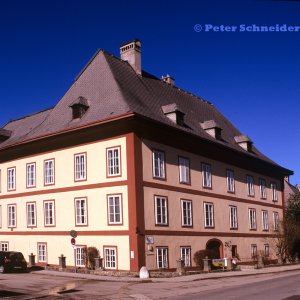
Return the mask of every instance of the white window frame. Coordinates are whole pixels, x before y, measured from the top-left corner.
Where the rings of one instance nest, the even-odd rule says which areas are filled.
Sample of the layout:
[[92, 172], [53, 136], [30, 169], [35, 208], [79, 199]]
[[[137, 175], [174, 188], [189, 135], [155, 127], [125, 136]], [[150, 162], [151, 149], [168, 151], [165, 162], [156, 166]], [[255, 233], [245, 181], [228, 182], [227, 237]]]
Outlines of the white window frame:
[[266, 180], [262, 178], [259, 179], [260, 187], [260, 195], [261, 199], [267, 199], [267, 191], [266, 184]]
[[16, 167], [11, 167], [13, 168], [8, 168], [7, 171], [7, 187], [8, 191], [11, 191], [16, 190]]
[[279, 229], [279, 213], [277, 212], [273, 212], [273, 221], [274, 231], [278, 231]]
[[45, 227], [50, 226], [55, 226], [55, 201], [53, 200], [46, 200], [43, 205], [44, 207], [44, 225]]
[[167, 197], [163, 196], [156, 196], [154, 197], [155, 201], [155, 224], [158, 225], [168, 225], [168, 201]]
[[75, 225], [78, 226], [86, 226], [88, 222], [87, 207], [87, 198], [75, 198]]
[[192, 206], [192, 202], [191, 200], [181, 199], [181, 212], [182, 226], [185, 227], [192, 227], [193, 225], [193, 217]]
[[10, 204], [7, 206], [8, 218], [8, 228], [16, 228], [17, 224], [17, 208], [16, 204]]
[[34, 163], [30, 163], [26, 164], [26, 187], [28, 188], [35, 187], [36, 185], [36, 164]]
[[53, 185], [55, 182], [55, 164], [54, 159], [49, 159], [44, 161], [44, 185]]
[[87, 157], [86, 153], [80, 153], [74, 155], [75, 171], [75, 181], [81, 181], [86, 180], [87, 176]]
[[35, 227], [37, 226], [36, 221], [36, 203], [34, 202], [29, 202], [27, 203], [26, 204], [27, 222], [27, 227]]
[[254, 177], [250, 175], [248, 175], [246, 176], [247, 190], [247, 195], [253, 197], [255, 196], [254, 183]]
[[104, 247], [104, 257], [105, 269], [117, 269], [117, 247], [106, 247], [108, 246]]
[[227, 192], [234, 193], [235, 191], [235, 186], [234, 171], [229, 169], [227, 169], [226, 172], [226, 180], [227, 188]]
[[276, 183], [272, 182], [271, 185], [272, 196], [272, 200], [273, 202], [277, 202], [278, 200], [277, 185]]
[[178, 160], [179, 162], [179, 179], [180, 183], [185, 184], [190, 184], [190, 160], [187, 158], [179, 156]]
[[201, 165], [202, 175], [202, 186], [206, 188], [211, 188], [212, 186], [212, 176], [211, 165], [206, 163], [202, 163]]
[[168, 247], [157, 247], [156, 250], [156, 256], [157, 268], [160, 269], [167, 269], [168, 267]]
[[85, 246], [78, 246], [77, 244], [75, 250], [74, 248], [75, 254], [75, 266], [81, 267], [85, 267], [85, 257], [84, 259], [85, 253]]
[[121, 155], [120, 146], [116, 147], [110, 148], [107, 148], [107, 173], [108, 177], [120, 176], [121, 174]]
[[185, 261], [184, 262], [184, 267], [191, 267], [191, 248], [190, 246], [186, 247], [182, 246], [184, 247], [180, 247], [180, 256], [181, 260]]
[[45, 263], [47, 263], [47, 244], [45, 243], [38, 243], [37, 248], [38, 248], [37, 250], [37, 254], [38, 262]]
[[257, 244], [251, 244], [251, 258], [257, 257]]
[[266, 210], [262, 210], [262, 227], [263, 231], [268, 231], [269, 229], [269, 224], [268, 211]]
[[107, 198], [108, 218], [108, 224], [122, 224], [123, 220], [122, 219], [122, 195], [120, 194], [117, 194], [113, 195], [108, 195]]
[[155, 178], [164, 179], [166, 178], [165, 165], [165, 154], [163, 151], [157, 150], [153, 150], [152, 154], [153, 158], [152, 157], [153, 163], [153, 177]]
[[252, 208], [249, 208], [249, 229], [251, 230], [255, 230], [257, 229], [256, 214], [256, 209]]
[[9, 242], [1, 242], [1, 251], [9, 251]]
[[204, 224], [205, 228], [214, 228], [214, 204], [209, 202], [204, 202]]
[[230, 205], [229, 208], [230, 225], [230, 229], [238, 229], [238, 223], [237, 210], [237, 206]]

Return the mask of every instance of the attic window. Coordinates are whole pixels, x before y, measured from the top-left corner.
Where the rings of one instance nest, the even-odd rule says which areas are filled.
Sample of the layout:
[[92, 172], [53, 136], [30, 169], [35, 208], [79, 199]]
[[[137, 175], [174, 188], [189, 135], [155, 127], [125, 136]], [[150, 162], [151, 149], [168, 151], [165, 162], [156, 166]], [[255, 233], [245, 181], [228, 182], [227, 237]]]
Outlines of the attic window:
[[72, 109], [72, 118], [74, 119], [78, 119], [82, 118], [84, 114], [85, 114], [89, 107], [87, 99], [83, 97], [80, 97], [76, 99], [70, 106]]
[[249, 137], [245, 135], [238, 135], [240, 136], [235, 136], [234, 138], [236, 142], [240, 147], [249, 152], [252, 152], [252, 145], [253, 143]]
[[221, 134], [222, 128], [213, 120], [209, 120], [207, 121], [202, 122], [204, 123], [200, 123], [201, 126], [209, 135], [218, 140], [221, 140]]
[[2, 142], [6, 140], [11, 136], [12, 132], [9, 130], [2, 128], [0, 128], [0, 142]]
[[176, 103], [172, 103], [172, 104], [165, 105], [161, 107], [164, 114], [167, 117], [174, 123], [181, 126], [184, 126], [184, 119], [185, 113], [180, 110]]

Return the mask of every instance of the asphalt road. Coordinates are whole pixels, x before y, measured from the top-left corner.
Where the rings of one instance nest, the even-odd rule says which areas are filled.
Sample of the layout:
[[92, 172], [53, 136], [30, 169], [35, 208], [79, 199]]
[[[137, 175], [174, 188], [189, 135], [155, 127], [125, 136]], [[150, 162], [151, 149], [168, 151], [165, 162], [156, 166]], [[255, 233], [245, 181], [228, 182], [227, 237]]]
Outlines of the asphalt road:
[[103, 300], [122, 299], [140, 300], [159, 299], [173, 299], [177, 300], [190, 299], [203, 299], [207, 300], [218, 299], [241, 299], [246, 300], [250, 299], [287, 300], [300, 300], [300, 270], [281, 273], [231, 277], [229, 278], [211, 279], [183, 282], [171, 280], [167, 282], [123, 282], [82, 279], [77, 279], [61, 276], [56, 276], [42, 275], [38, 273], [26, 274], [0, 274], [0, 299], [20, 299], [24, 300], [35, 299], [59, 299], [90, 300], [105, 299]]

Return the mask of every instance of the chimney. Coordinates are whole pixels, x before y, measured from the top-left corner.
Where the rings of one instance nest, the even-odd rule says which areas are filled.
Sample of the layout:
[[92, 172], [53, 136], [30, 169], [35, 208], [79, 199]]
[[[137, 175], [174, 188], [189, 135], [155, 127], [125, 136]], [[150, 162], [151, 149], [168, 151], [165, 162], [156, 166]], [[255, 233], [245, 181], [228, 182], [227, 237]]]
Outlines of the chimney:
[[173, 86], [175, 85], [175, 79], [168, 74], [166, 76], [162, 76], [162, 80], [167, 83]]
[[136, 39], [133, 40], [128, 42], [120, 46], [120, 56], [122, 60], [126, 61], [130, 64], [137, 74], [141, 75], [142, 74], [141, 61], [141, 44], [140, 40]]

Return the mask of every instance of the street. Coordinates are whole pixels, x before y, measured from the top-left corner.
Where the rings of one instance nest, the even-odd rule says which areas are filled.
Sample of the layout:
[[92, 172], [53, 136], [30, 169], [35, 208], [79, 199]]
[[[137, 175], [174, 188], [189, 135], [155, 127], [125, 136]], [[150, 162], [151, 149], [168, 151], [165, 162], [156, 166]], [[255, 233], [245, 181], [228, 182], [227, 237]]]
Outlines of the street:
[[215, 279], [207, 279], [183, 282], [173, 278], [159, 282], [125, 281], [114, 281], [72, 278], [64, 276], [58, 276], [46, 275], [39, 272], [20, 274], [1, 274], [0, 279], [0, 298], [3, 299], [71, 299], [137, 299], [141, 300], [154, 299], [174, 299], [178, 300], [189, 299], [204, 299], [208, 300], [219, 299], [241, 299], [245, 300], [260, 299], [268, 299], [277, 300], [282, 299], [295, 300], [300, 299], [300, 289], [299, 284], [300, 270], [287, 272], [255, 275], [249, 276], [240, 276]]

